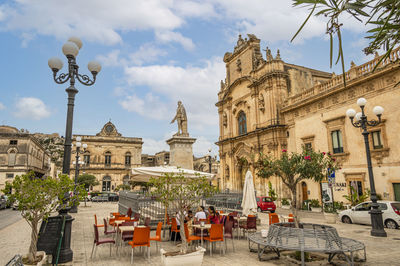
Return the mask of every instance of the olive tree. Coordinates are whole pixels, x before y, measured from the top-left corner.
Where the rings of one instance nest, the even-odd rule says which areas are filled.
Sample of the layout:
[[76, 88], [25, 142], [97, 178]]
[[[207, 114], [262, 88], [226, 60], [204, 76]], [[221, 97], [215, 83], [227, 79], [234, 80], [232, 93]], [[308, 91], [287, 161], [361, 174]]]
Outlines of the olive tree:
[[297, 185], [303, 180], [313, 180], [320, 183], [325, 177], [337, 168], [337, 165], [334, 158], [329, 153], [327, 154], [323, 152], [315, 152], [311, 150], [303, 148], [302, 153], [288, 152], [283, 149], [281, 155], [278, 159], [272, 156], [261, 154], [257, 164], [258, 176], [265, 178], [269, 178], [273, 176], [278, 176], [281, 180], [288, 188], [291, 192], [291, 207], [296, 224], [298, 224], [297, 213], [298, 206], [297, 201]]

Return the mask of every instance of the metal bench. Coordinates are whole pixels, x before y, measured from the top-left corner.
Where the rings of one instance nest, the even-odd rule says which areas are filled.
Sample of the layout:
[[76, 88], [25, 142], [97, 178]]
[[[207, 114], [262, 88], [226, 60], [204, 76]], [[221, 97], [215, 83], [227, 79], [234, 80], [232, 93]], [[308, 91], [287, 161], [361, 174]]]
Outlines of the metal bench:
[[266, 251], [270, 250], [276, 253], [279, 258], [281, 250], [292, 250], [301, 252], [302, 265], [304, 265], [304, 252], [321, 252], [329, 255], [328, 259], [329, 263], [335, 255], [342, 254], [350, 265], [354, 265], [354, 252], [361, 250], [364, 250], [364, 262], [366, 259], [366, 252], [364, 243], [348, 238], [341, 238], [334, 227], [325, 225], [313, 224], [308, 224], [304, 223], [299, 225], [300, 227], [296, 228], [293, 223], [277, 223], [270, 226], [267, 237], [262, 237], [260, 232], [249, 235], [249, 247], [252, 251], [252, 245], [257, 244], [258, 259], [262, 261], [262, 256]]

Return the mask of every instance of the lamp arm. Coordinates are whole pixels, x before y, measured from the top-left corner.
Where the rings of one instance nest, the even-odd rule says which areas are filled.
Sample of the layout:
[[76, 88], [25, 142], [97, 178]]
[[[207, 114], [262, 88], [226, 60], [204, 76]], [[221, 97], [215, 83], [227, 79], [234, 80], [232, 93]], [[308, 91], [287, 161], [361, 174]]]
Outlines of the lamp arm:
[[57, 78], [57, 71], [53, 70], [53, 77], [54, 81], [58, 84], [62, 84], [66, 82], [70, 79], [70, 75], [66, 73], [61, 73]]
[[89, 76], [85, 74], [83, 75], [82, 75], [77, 72], [76, 71], [76, 76], [80, 83], [87, 86], [90, 86], [94, 84], [96, 80], [96, 76], [97, 75], [93, 74], [93, 80], [91, 80]]

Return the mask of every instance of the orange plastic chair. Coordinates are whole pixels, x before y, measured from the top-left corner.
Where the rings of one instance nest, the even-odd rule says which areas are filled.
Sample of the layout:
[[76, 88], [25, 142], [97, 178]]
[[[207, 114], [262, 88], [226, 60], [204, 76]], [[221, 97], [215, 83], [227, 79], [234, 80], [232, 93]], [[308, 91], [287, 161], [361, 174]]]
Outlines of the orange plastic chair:
[[98, 215], [94, 214], [95, 222], [96, 227], [104, 227], [104, 224], [98, 224], [97, 221], [97, 216]]
[[132, 219], [129, 217], [125, 217], [122, 216], [117, 218], [115, 219], [118, 220], [130, 221]]
[[185, 222], [184, 226], [185, 234], [186, 239], [188, 243], [191, 243], [191, 241], [197, 241], [201, 240], [201, 237], [200, 236], [190, 235], [189, 233], [188, 226]]
[[157, 228], [156, 231], [156, 235], [155, 237], [151, 237], [150, 240], [151, 241], [156, 241], [156, 250], [158, 250], [158, 242], [160, 242], [161, 244], [162, 239], [161, 241], [161, 236], [162, 224], [163, 224], [162, 222], [158, 222]]
[[289, 217], [292, 217], [288, 219], [288, 222], [294, 222], [293, 214], [289, 214]]
[[136, 227], [134, 231], [133, 238], [133, 240], [127, 243], [132, 246], [131, 259], [131, 265], [133, 262], [133, 256], [134, 248], [137, 247], [142, 247], [146, 246], [147, 248], [148, 258], [150, 258], [150, 227]]
[[279, 223], [279, 216], [275, 213], [269, 213], [269, 225], [276, 223]]
[[178, 233], [180, 233], [180, 231], [177, 227], [177, 225], [176, 218], [172, 218], [171, 229], [171, 235], [173, 231], [174, 233], [175, 231], [174, 245], [176, 241], [177, 232]]
[[[203, 239], [209, 241], [210, 249], [210, 256], [212, 256], [212, 249], [211, 244], [212, 246], [213, 242], [220, 242], [222, 246], [224, 246], [223, 244], [224, 240], [223, 235], [223, 224], [212, 224], [210, 230], [210, 236], [206, 237]], [[222, 253], [222, 247], [220, 250], [220, 253]], [[224, 255], [225, 253], [225, 248], [224, 250]]]

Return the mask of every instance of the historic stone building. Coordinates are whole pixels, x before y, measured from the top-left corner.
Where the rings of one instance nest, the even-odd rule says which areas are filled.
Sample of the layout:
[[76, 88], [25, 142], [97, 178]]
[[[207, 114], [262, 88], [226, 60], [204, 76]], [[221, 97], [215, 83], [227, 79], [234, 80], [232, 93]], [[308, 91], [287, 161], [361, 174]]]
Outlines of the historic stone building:
[[[130, 179], [131, 168], [137, 167], [141, 166], [142, 138], [130, 137], [125, 137], [120, 134], [113, 123], [109, 122], [105, 124], [100, 132], [94, 136], [92, 135], [73, 135], [73, 150], [75, 150], [76, 137], [80, 136], [82, 144], [87, 143], [87, 148], [84, 154], [80, 155], [81, 159], [84, 163], [80, 169], [80, 174], [84, 173], [94, 175], [99, 182], [98, 186], [92, 188], [92, 190], [103, 191], [113, 191], [120, 184], [127, 184]], [[76, 161], [75, 154], [72, 154], [71, 163], [71, 176], [74, 176], [75, 172], [75, 166], [72, 161]]]
[[50, 156], [36, 138], [28, 132], [24, 130], [19, 130], [13, 127], [2, 125], [4, 126], [0, 126], [0, 189], [4, 188], [6, 182], [12, 182], [15, 176], [25, 174], [31, 171], [33, 171], [38, 178], [50, 174], [51, 165]]
[[[360, 130], [352, 126], [349, 119], [344, 116], [348, 108], [359, 109], [356, 102], [359, 97], [367, 98], [366, 112], [370, 119], [376, 119], [372, 112], [373, 106], [378, 105], [384, 107], [383, 123], [376, 127], [370, 128], [370, 144], [377, 191], [384, 199], [400, 200], [400, 163], [398, 134], [400, 127], [398, 103], [400, 99], [400, 93], [398, 85], [400, 70], [394, 60], [398, 60], [400, 56], [399, 48], [392, 52], [391, 59], [385, 60], [377, 70], [373, 71], [379, 57], [358, 67], [353, 62], [350, 69], [346, 74], [346, 88], [341, 76], [287, 63], [282, 60], [278, 51], [274, 57], [267, 47], [265, 60], [260, 52], [260, 40], [250, 33], [244, 41], [240, 35], [233, 53], [225, 53], [224, 60], [226, 67], [226, 80], [222, 81], [217, 104], [219, 115], [220, 138], [218, 142], [221, 161], [220, 167], [222, 187], [234, 190], [242, 190], [245, 171], [249, 168], [253, 172], [256, 189], [259, 194], [267, 194], [266, 181], [258, 177], [254, 166], [260, 152], [274, 156], [280, 156], [283, 149], [293, 152], [300, 152], [303, 145], [315, 150], [331, 152], [343, 168], [335, 174], [334, 197], [335, 201], [345, 201], [342, 195], [350, 193], [350, 185], [361, 195], [369, 185], [364, 142]], [[308, 180], [301, 183], [298, 188], [299, 200], [314, 199], [321, 199], [321, 185]], [[288, 197], [287, 188], [276, 178], [270, 178], [280, 197]]]

